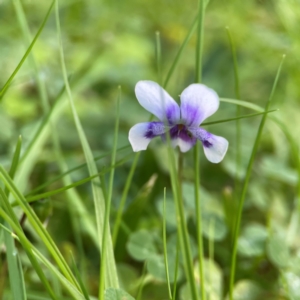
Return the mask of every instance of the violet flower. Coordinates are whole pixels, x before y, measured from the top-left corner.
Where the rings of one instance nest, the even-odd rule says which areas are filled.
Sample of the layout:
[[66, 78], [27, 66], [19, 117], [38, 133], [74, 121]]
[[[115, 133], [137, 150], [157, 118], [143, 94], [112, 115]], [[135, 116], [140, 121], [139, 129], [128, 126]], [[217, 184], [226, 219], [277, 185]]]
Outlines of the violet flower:
[[133, 126], [129, 132], [129, 140], [134, 152], [145, 150], [153, 137], [160, 136], [164, 139], [167, 132], [169, 132], [172, 146], [174, 147], [179, 146], [181, 152], [186, 152], [192, 148], [196, 143], [197, 139], [201, 141], [204, 149], [204, 152], [208, 160], [213, 163], [219, 163], [225, 156], [228, 146], [228, 142], [225, 138], [214, 135], [199, 127], [204, 120], [216, 112], [219, 106], [219, 99], [216, 92], [202, 84], [191, 84], [184, 90], [180, 96], [181, 103], [180, 107], [166, 91], [156, 83], [151, 81], [140, 81], [136, 84], [135, 91], [136, 97], [141, 105], [148, 111], [157, 117], [160, 121], [140, 123]]

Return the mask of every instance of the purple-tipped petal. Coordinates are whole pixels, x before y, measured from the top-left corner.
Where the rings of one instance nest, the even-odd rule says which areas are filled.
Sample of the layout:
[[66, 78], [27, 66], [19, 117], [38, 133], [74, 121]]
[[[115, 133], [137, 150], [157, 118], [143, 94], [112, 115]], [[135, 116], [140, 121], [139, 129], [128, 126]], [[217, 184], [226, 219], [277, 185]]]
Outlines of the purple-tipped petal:
[[139, 81], [136, 85], [135, 89], [135, 93], [138, 100], [141, 105], [147, 110], [153, 114], [162, 121], [166, 121], [167, 120], [169, 124], [176, 124], [180, 119], [180, 109], [178, 105], [168, 93], [161, 87], [157, 83], [150, 81]]
[[207, 118], [217, 111], [219, 104], [219, 97], [215, 91], [202, 84], [191, 84], [183, 91], [180, 97], [181, 99], [181, 118], [187, 126], [197, 127]]
[[142, 150], [146, 150], [152, 138], [164, 134], [168, 129], [165, 128], [165, 126], [163, 122], [148, 122], [144, 123], [139, 123], [135, 125], [130, 129], [129, 134], [129, 140], [134, 152], [137, 152]]
[[218, 163], [222, 161], [227, 151], [228, 147], [228, 142], [225, 138], [218, 136], [212, 134], [208, 132], [201, 128], [189, 128], [190, 132], [198, 139], [201, 140], [204, 150], [205, 155], [208, 160], [213, 163]]

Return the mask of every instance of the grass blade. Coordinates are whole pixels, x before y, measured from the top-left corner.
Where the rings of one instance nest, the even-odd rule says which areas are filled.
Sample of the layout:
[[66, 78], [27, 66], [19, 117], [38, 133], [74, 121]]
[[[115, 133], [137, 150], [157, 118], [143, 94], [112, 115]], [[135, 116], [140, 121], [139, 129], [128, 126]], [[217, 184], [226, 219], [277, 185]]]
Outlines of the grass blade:
[[45, 17], [39, 29], [31, 43], [21, 60], [14, 71], [9, 78], [0, 91], [0, 102], [10, 85], [13, 79], [25, 61], [33, 47], [38, 38], [42, 31], [49, 17], [51, 11], [53, 7], [55, 0], [51, 2], [51, 4]]
[[[105, 290], [105, 274], [110, 268], [115, 266], [109, 266], [109, 262], [106, 261], [107, 249], [106, 249], [109, 236], [109, 221], [112, 196], [113, 189], [114, 173], [115, 168], [113, 166], [110, 172], [110, 174], [108, 191], [108, 195], [106, 203], [106, 207], [104, 220], [103, 233], [102, 249], [100, 274], [99, 291], [99, 299], [104, 300]], [[120, 111], [121, 86], [119, 87], [118, 100], [117, 99], [116, 118], [114, 136], [112, 156], [111, 166], [115, 165], [117, 145], [118, 139]]]
[[[24, 278], [20, 259], [19, 258], [18, 252], [15, 246], [13, 236], [8, 232], [4, 230], [4, 241], [6, 248], [6, 252], [8, 268], [9, 277], [11, 289], [12, 294], [14, 299], [18, 299], [22, 300], [26, 299], [26, 292], [24, 284]], [[12, 161], [11, 167], [9, 173], [12, 178], [13, 178], [17, 169], [19, 160], [22, 142], [21, 136], [19, 136], [18, 140]], [[8, 198], [8, 194], [9, 196], [9, 191], [7, 187], [5, 187], [5, 193]], [[3, 226], [7, 226], [9, 230], [11, 228], [5, 221]]]
[[0, 177], [5, 185], [8, 187], [11, 193], [17, 201], [22, 208], [28, 219], [31, 224], [49, 251], [68, 280], [72, 283], [79, 288], [77, 281], [56, 245], [48, 233], [43, 226], [41, 222], [32, 209], [24, 197], [16, 187], [14, 183], [9, 176], [2, 166], [0, 166]]
[[278, 109], [275, 109], [271, 110], [257, 113], [249, 114], [237, 117], [225, 119], [224, 120], [220, 120], [211, 122], [205, 122], [201, 124], [201, 126], [210, 125], [212, 125], [222, 123], [233, 121], [240, 120], [240, 119], [249, 118], [261, 115], [268, 114], [272, 112], [278, 111]]
[[[199, 193], [200, 185], [200, 168], [199, 147], [199, 143], [197, 140], [194, 150], [194, 166], [195, 164], [194, 172], [195, 176], [194, 180], [195, 200], [196, 215], [197, 233], [198, 252], [199, 268], [199, 272], [201, 295], [201, 299], [204, 300], [206, 299], [206, 294], [204, 272], [204, 261], [203, 248], [202, 225], [202, 217], [200, 197]], [[198, 24], [197, 35], [196, 54], [196, 58], [195, 65], [196, 63], [195, 78], [195, 82], [200, 83], [202, 79], [202, 68], [204, 31], [204, 21], [205, 9], [204, 0], [198, 0]]]
[[[62, 45], [60, 25], [59, 14], [58, 2], [56, 2], [56, 20], [57, 30], [59, 45], [62, 71], [65, 85], [75, 124], [77, 130], [87, 163], [90, 175], [91, 176], [94, 174], [98, 173], [91, 150], [84, 132], [79, 118], [77, 114], [72, 95], [67, 75], [67, 72], [64, 60], [64, 54]], [[102, 191], [101, 191], [99, 178], [95, 178], [92, 183], [92, 188], [95, 207], [96, 215], [98, 238], [100, 245], [100, 249], [103, 250], [102, 245], [102, 236], [104, 225], [104, 221], [105, 203]], [[119, 288], [117, 273], [114, 258], [114, 256], [111, 238], [109, 238], [107, 248], [107, 261], [110, 266], [110, 270], [106, 272], [105, 276], [107, 280], [107, 287]], [[109, 226], [108, 231], [110, 232]]]
[[[249, 162], [247, 168], [246, 175], [242, 189], [242, 192], [238, 207], [238, 210], [236, 222], [234, 234], [234, 241], [231, 262], [230, 284], [229, 289], [229, 296], [230, 300], [233, 300], [233, 291], [235, 275], [236, 265], [237, 245], [238, 241], [238, 237], [240, 230], [241, 220], [243, 208], [247, 190], [250, 177], [255, 156], [258, 149], [259, 144], [262, 133], [266, 120], [267, 114], [264, 114], [262, 118], [254, 144]], [[277, 72], [270, 96], [267, 102], [265, 107], [265, 111], [269, 111], [270, 104], [274, 94], [278, 81], [285, 55], [284, 55]]]
[[168, 262], [167, 249], [166, 230], [166, 188], [164, 188], [163, 214], [163, 242], [164, 256], [165, 268], [167, 285], [168, 287], [169, 299], [172, 300], [172, 295], [170, 283], [169, 273]]

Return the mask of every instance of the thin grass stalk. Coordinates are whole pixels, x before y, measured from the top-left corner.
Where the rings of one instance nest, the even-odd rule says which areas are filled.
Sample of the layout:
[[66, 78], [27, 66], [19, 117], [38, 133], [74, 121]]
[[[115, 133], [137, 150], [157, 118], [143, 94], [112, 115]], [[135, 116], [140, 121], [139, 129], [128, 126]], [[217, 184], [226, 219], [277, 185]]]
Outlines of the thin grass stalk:
[[[239, 175], [241, 168], [241, 129], [240, 120], [238, 119], [236, 121], [236, 164], [235, 185], [235, 197], [238, 202], [239, 193], [240, 189], [240, 182]], [[233, 41], [231, 33], [228, 27], [226, 27], [227, 34], [230, 45], [232, 55], [234, 71], [235, 85], [235, 94], [237, 99], [241, 99], [240, 92], [240, 84], [237, 57], [235, 45]], [[240, 112], [241, 108], [238, 104], [236, 107], [236, 116], [237, 118], [240, 116]]]
[[172, 300], [175, 300], [176, 298], [177, 286], [177, 282], [179, 266], [179, 256], [180, 246], [179, 239], [177, 236], [176, 246], [176, 250], [175, 267], [175, 271], [174, 276], [173, 285]]
[[[197, 140], [194, 150], [194, 163], [195, 167], [194, 171], [195, 177], [194, 181], [195, 197], [196, 217], [197, 237], [198, 249], [199, 271], [200, 284], [201, 294], [201, 299], [204, 300], [206, 299], [206, 294], [204, 272], [204, 259], [203, 248], [202, 225], [202, 217], [200, 197], [199, 193], [200, 183], [200, 168], [199, 147], [199, 143]], [[204, 31], [204, 21], [205, 9], [204, 0], [198, 0], [198, 23], [197, 34], [196, 55], [196, 59], [195, 82], [199, 84], [202, 80], [202, 66]]]
[[210, 235], [209, 242], [209, 287], [210, 285], [209, 291], [208, 300], [212, 299], [211, 298], [213, 284], [212, 279], [212, 269], [214, 258], [214, 237], [215, 227], [214, 220], [213, 217], [210, 221], [209, 226], [209, 237]]
[[144, 285], [145, 278], [147, 273], [147, 261], [145, 261], [142, 272], [142, 274], [140, 282], [138, 289], [137, 296], [136, 295], [136, 300], [141, 300], [142, 292]]
[[[108, 240], [109, 228], [109, 222], [110, 212], [112, 197], [113, 190], [114, 174], [115, 168], [112, 168], [110, 173], [108, 193], [107, 197], [105, 213], [103, 231], [102, 252], [100, 266], [100, 271], [99, 294], [99, 300], [104, 300], [105, 285], [106, 287], [108, 283], [105, 283], [106, 264], [107, 248], [106, 250]], [[120, 109], [121, 88], [119, 85], [118, 90], [118, 94], [116, 112], [116, 120], [115, 125], [114, 138], [112, 156], [111, 165], [114, 166], [116, 160], [117, 146], [119, 129]]]
[[179, 239], [181, 248], [183, 252], [184, 266], [188, 284], [189, 284], [192, 297], [193, 300], [197, 300], [199, 299], [196, 285], [194, 275], [192, 256], [190, 247], [189, 238], [186, 221], [185, 219], [183, 202], [180, 185], [179, 178], [178, 174], [181, 174], [181, 170], [176, 171], [176, 165], [175, 161], [174, 152], [170, 144], [170, 137], [167, 133], [168, 150], [168, 154], [170, 165], [170, 171], [172, 190], [174, 198], [176, 209], [176, 214], [178, 226], [177, 225]]
[[[43, 189], [57, 181], [61, 179], [67, 175], [82, 168], [87, 167], [87, 163], [83, 163], [85, 164], [77, 165], [79, 166], [66, 170], [68, 171], [63, 171], [61, 174], [56, 176], [52, 179], [42, 184], [35, 188], [25, 195], [26, 198], [42, 189]], [[102, 155], [94, 158], [95, 162], [98, 160], [99, 160], [106, 157], [111, 154], [111, 151], [109, 151]], [[118, 152], [129, 148], [129, 145], [126, 146], [118, 148]], [[114, 167], [119, 165], [123, 160], [122, 160], [118, 162]], [[92, 178], [93, 176], [89, 177], [87, 178]], [[98, 174], [103, 173], [105, 172], [101, 172]], [[106, 170], [109, 171], [109, 169]]]
[[[34, 57], [33, 53], [30, 53], [28, 58], [34, 70], [35, 78], [37, 84], [40, 97], [42, 101], [43, 110], [45, 114], [49, 111], [50, 107], [47, 94], [45, 83], [41, 78], [38, 65]], [[31, 35], [27, 20], [20, 0], [13, 0], [13, 2], [17, 15], [20, 26], [23, 32], [24, 39], [26, 40], [26, 44], [30, 44], [31, 38], [32, 40]]]
[[21, 67], [25, 61], [27, 57], [31, 51], [34, 45], [41, 33], [50, 15], [50, 13], [53, 7], [55, 0], [53, 0], [48, 10], [44, 19], [35, 36], [30, 45], [26, 51], [24, 55], [19, 63], [13, 72], [0, 91], [0, 102], [10, 85], [13, 79], [18, 72]]
[[180, 47], [171, 66], [169, 71], [163, 84], [163, 87], [166, 88], [168, 84], [170, 79], [173, 74], [176, 67], [177, 66], [183, 52], [183, 51], [191, 38], [196, 28], [196, 26], [198, 19], [198, 15], [197, 15], [194, 20], [190, 29], [188, 32], [188, 33]]
[[123, 190], [115, 221], [112, 236], [114, 248], [116, 245], [116, 243], [120, 226], [121, 225], [123, 210], [124, 212], [125, 205], [129, 190], [136, 167], [140, 156], [141, 152], [138, 152], [134, 157], [129, 173], [126, 180], [124, 190]]
[[163, 233], [163, 245], [164, 255], [165, 271], [167, 284], [168, 290], [169, 299], [172, 300], [172, 295], [170, 283], [169, 271], [168, 262], [167, 247], [166, 228], [166, 188], [164, 188], [164, 192], [163, 207]]
[[[231, 261], [230, 286], [229, 284], [229, 300], [233, 300], [233, 293], [236, 265], [237, 247], [242, 215], [244, 203], [247, 191], [252, 169], [253, 164], [256, 153], [258, 149], [263, 129], [267, 118], [267, 114], [264, 114], [261, 120], [256, 138], [254, 144], [250, 158], [247, 168], [246, 175], [242, 189], [242, 191], [238, 209], [236, 222], [234, 234], [233, 247]], [[284, 54], [278, 69], [274, 82], [269, 99], [268, 100], [265, 107], [265, 111], [268, 111], [276, 88], [282, 67], [283, 62], [285, 58]]]

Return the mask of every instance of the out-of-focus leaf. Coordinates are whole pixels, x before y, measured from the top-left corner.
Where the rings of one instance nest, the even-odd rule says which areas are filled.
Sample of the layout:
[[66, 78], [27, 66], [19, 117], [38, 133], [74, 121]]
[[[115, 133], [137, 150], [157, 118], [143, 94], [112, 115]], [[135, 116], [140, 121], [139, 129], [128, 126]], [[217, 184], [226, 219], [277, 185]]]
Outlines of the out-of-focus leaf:
[[109, 288], [105, 290], [105, 300], [134, 300], [134, 298], [124, 291], [120, 289]]
[[212, 213], [206, 213], [202, 215], [202, 231], [204, 235], [205, 236], [209, 239], [212, 239], [218, 241], [223, 240], [226, 235], [228, 230], [224, 220], [219, 215]]
[[265, 249], [265, 242], [268, 235], [267, 231], [265, 227], [259, 224], [252, 224], [248, 225], [244, 228], [238, 241], [238, 250], [240, 254], [247, 256], [257, 256], [263, 254], [263, 253]]
[[289, 262], [290, 256], [288, 247], [283, 236], [275, 235], [275, 234], [269, 238], [267, 246], [267, 253], [270, 260], [279, 268], [287, 266]]
[[[206, 291], [207, 299], [213, 300], [217, 300], [222, 299], [222, 288], [223, 290], [222, 273], [221, 269], [214, 261], [207, 259], [205, 259], [204, 264], [204, 271]], [[180, 299], [183, 300], [191, 299], [191, 295], [190, 293], [189, 286], [186, 284], [181, 288], [180, 293]], [[198, 263], [194, 266], [195, 270], [195, 274], [198, 274]], [[196, 278], [198, 284], [197, 285], [200, 294], [200, 285], [199, 287], [200, 277]]]
[[147, 231], [145, 230], [141, 230], [130, 235], [130, 237], [127, 245], [127, 249], [130, 255], [137, 260], [143, 261], [144, 260], [156, 255], [156, 250], [154, 242], [153, 235]]
[[292, 299], [296, 300], [300, 299], [300, 275], [292, 272], [286, 272], [284, 275], [285, 280], [287, 287], [290, 299]]
[[233, 299], [238, 300], [257, 300], [261, 299], [259, 296], [262, 290], [261, 289], [256, 283], [250, 280], [240, 280], [242, 281], [238, 281], [235, 286], [233, 292]]

